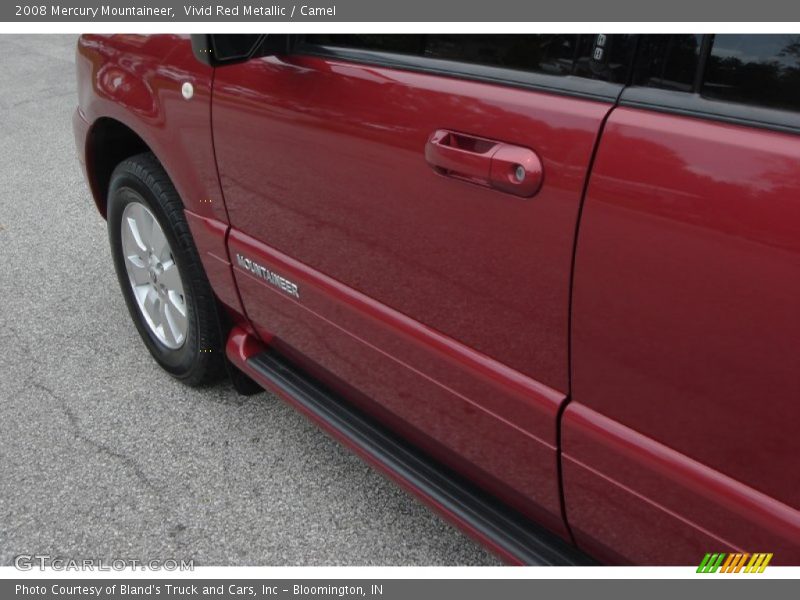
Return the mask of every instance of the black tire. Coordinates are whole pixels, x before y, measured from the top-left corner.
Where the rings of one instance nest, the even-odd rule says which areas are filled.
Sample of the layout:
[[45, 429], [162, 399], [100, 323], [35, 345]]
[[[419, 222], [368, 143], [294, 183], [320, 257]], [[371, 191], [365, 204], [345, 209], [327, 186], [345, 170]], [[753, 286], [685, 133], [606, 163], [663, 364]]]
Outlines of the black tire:
[[[224, 372], [223, 348], [217, 303], [203, 268], [183, 211], [183, 204], [167, 174], [153, 154], [144, 153], [125, 160], [116, 167], [111, 177], [108, 196], [107, 221], [111, 250], [117, 277], [131, 317], [148, 350], [161, 367], [173, 376], [190, 386], [202, 386], [217, 381]], [[148, 208], [160, 225], [168, 242], [183, 285], [188, 323], [185, 339], [179, 348], [171, 349], [160, 341], [153, 333], [144, 318], [134, 295], [127, 272], [122, 247], [122, 216], [126, 206], [132, 202], [140, 202]]]

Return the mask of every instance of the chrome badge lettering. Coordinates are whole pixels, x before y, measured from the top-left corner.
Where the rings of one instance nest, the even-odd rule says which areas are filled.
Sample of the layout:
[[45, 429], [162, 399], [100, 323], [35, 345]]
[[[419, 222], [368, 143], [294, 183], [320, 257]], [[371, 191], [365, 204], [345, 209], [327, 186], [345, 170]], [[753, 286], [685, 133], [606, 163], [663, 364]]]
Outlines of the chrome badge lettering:
[[297, 285], [291, 281], [273, 272], [267, 268], [237, 253], [236, 258], [239, 266], [284, 292], [299, 299], [299, 289]]

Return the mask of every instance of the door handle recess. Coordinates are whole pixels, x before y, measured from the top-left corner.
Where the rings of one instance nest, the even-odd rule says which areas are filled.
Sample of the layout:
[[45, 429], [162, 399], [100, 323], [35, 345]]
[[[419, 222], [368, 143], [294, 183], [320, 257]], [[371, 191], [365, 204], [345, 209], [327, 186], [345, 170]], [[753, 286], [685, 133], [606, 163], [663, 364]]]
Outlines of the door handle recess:
[[534, 151], [528, 148], [488, 139], [441, 129], [435, 131], [428, 139], [425, 149], [425, 157], [430, 166], [439, 174], [496, 189], [500, 191], [524, 197], [533, 196], [540, 189], [543, 178], [542, 163]]

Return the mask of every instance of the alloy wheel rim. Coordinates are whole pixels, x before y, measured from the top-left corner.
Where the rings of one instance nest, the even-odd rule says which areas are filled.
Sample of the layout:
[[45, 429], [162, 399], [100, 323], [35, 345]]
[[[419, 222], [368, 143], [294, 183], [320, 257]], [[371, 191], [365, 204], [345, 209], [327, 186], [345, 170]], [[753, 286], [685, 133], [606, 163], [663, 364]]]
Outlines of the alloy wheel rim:
[[121, 239], [125, 265], [133, 294], [139, 309], [151, 333], [168, 349], [179, 349], [185, 342], [188, 328], [187, 307], [183, 284], [173, 253], [162, 228], [153, 214], [144, 204], [132, 200], [124, 209], [121, 222]]

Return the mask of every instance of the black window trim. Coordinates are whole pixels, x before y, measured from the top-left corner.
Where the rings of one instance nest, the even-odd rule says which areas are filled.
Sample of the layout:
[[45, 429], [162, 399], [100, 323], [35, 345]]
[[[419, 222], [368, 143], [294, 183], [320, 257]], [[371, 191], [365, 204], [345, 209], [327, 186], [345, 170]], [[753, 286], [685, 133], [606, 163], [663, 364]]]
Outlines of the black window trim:
[[521, 70], [467, 63], [421, 56], [309, 43], [301, 37], [293, 43], [292, 54], [324, 57], [349, 62], [360, 63], [454, 78], [464, 79], [592, 100], [612, 104], [616, 102], [624, 87], [621, 83], [613, 83], [571, 75], [561, 76], [544, 74]]
[[800, 134], [800, 113], [789, 111], [736, 103], [727, 101], [704, 98], [698, 93], [693, 93], [638, 86], [624, 88], [619, 99], [619, 105], [703, 119], [788, 133]]

